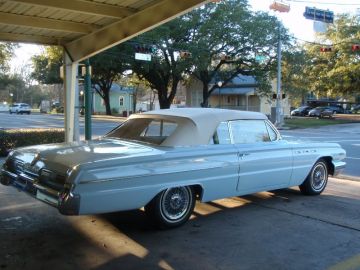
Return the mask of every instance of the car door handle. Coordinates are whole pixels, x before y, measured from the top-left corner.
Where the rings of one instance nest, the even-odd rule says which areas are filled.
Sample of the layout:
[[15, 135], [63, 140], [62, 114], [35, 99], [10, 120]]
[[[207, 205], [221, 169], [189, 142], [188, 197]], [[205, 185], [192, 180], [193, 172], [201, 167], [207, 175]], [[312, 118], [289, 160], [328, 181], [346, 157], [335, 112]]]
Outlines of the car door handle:
[[238, 153], [238, 155], [241, 159], [242, 158], [246, 156], [250, 155], [250, 153]]

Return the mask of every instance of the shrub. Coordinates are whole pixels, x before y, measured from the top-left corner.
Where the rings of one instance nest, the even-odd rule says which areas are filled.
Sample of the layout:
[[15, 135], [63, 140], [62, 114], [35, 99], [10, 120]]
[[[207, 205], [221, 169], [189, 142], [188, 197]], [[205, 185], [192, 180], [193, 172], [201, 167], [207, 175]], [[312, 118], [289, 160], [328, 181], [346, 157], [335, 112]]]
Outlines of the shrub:
[[35, 145], [41, 144], [65, 142], [65, 134], [64, 129], [4, 129], [0, 131], [0, 156], [6, 156], [13, 148]]

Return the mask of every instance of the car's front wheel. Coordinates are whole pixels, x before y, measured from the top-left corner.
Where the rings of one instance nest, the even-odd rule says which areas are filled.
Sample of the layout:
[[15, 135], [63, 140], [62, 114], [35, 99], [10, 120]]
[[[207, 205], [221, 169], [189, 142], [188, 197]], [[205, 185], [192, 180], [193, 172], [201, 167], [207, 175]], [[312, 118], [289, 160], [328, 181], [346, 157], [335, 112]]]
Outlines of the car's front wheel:
[[145, 207], [145, 211], [154, 222], [156, 226], [163, 229], [166, 228], [172, 228], [177, 227], [183, 224], [188, 220], [192, 213], [194, 208], [196, 199], [194, 190], [188, 186], [183, 187], [177, 187], [169, 188], [161, 192]]
[[327, 165], [325, 160], [321, 159], [320, 158], [314, 165], [309, 174], [305, 180], [299, 187], [302, 193], [306, 195], [317, 195], [321, 194], [324, 190], [327, 184], [328, 180], [328, 170]]

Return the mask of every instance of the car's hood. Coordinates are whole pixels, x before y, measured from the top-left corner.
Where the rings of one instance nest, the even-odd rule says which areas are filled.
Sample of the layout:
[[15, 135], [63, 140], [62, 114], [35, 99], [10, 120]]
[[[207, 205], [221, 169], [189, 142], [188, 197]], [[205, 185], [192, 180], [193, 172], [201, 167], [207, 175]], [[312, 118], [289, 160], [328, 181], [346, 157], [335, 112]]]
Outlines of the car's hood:
[[106, 160], [120, 159], [141, 156], [145, 156], [159, 154], [161, 151], [146, 145], [129, 142], [121, 140], [111, 139], [97, 139], [99, 140], [86, 141], [67, 143], [40, 145], [22, 148], [15, 150], [11, 157], [22, 161], [25, 163], [34, 164], [38, 161], [40, 161], [44, 163], [46, 167], [51, 166], [49, 167], [57, 166], [53, 169], [59, 169], [61, 170], [83, 164], [88, 163], [98, 162]]

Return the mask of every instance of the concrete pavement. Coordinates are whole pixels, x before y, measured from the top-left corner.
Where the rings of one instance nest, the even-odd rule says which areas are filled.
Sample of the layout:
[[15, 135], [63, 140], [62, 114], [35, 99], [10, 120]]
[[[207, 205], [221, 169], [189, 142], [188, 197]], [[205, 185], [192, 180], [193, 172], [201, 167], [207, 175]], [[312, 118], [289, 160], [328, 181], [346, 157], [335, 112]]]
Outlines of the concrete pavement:
[[149, 224], [142, 210], [102, 215], [71, 217], [61, 216], [57, 210], [9, 187], [0, 186], [0, 269], [62, 269], [95, 269], [99, 270], [112, 269], [174, 269], [178, 270], [253, 269], [298, 269], [311, 270], [324, 269], [341, 270], [360, 269], [360, 182], [330, 179], [327, 189], [321, 196], [302, 196], [297, 188], [258, 193], [252, 195], [225, 199], [197, 205], [190, 221], [180, 228], [164, 231], [154, 230]]

